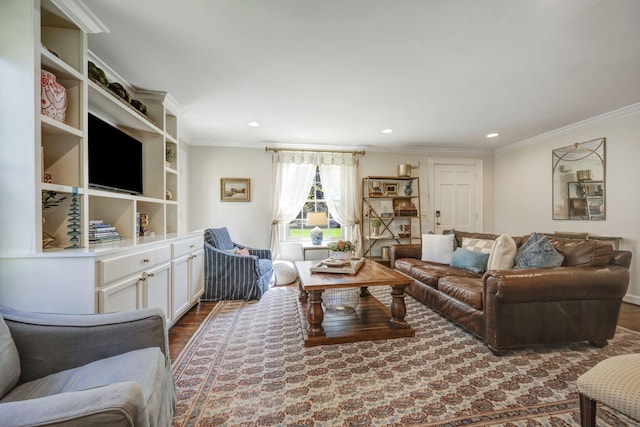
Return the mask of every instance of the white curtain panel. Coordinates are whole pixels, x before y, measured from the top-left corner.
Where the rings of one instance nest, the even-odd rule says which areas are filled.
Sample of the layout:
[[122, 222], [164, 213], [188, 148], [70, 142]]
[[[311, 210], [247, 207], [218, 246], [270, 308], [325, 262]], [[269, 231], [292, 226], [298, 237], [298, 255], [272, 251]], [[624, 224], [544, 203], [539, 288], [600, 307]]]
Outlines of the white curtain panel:
[[314, 156], [307, 155], [310, 153], [276, 152], [273, 156], [273, 181], [274, 185], [273, 214], [270, 236], [270, 246], [272, 253], [272, 259], [280, 259], [280, 242], [286, 241], [286, 225], [294, 219], [305, 203], [314, 178], [316, 166], [314, 162]]
[[280, 243], [286, 241], [287, 224], [294, 219], [305, 203], [314, 178], [316, 166], [320, 167], [320, 175], [328, 208], [336, 220], [343, 227], [344, 239], [350, 240], [356, 244], [356, 256], [362, 256], [362, 239], [359, 225], [361, 218], [359, 203], [360, 198], [358, 180], [358, 158], [356, 154], [348, 153], [279, 151], [274, 153], [272, 158], [274, 174], [273, 178], [274, 186], [273, 215], [270, 244], [273, 259], [280, 259]]
[[328, 208], [337, 222], [341, 224], [344, 238], [355, 243], [356, 247], [355, 255], [358, 257], [362, 256], [362, 243], [360, 227], [360, 198], [358, 180], [358, 159], [355, 155], [348, 153], [322, 153], [319, 157], [320, 162], [319, 169], [325, 198]]

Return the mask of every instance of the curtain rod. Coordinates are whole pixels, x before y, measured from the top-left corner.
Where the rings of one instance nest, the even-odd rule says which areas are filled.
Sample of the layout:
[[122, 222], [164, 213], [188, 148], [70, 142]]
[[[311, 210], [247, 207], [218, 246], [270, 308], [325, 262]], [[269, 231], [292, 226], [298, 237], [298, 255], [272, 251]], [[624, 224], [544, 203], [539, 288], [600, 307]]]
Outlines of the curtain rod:
[[357, 155], [365, 155], [365, 150], [355, 151], [351, 151], [329, 150], [319, 150], [299, 149], [281, 148], [265, 146], [265, 152], [279, 152], [283, 151], [300, 152], [305, 152], [328, 153], [341, 153]]

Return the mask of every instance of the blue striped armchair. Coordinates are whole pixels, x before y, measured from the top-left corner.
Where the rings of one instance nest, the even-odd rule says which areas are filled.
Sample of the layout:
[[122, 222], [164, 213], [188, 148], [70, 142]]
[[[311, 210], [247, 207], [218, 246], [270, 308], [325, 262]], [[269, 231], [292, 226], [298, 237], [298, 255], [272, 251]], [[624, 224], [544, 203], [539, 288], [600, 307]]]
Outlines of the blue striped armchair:
[[[206, 229], [204, 233], [205, 267], [205, 292], [201, 299], [208, 301], [214, 301], [226, 299], [259, 299], [274, 284], [274, 275], [271, 258], [271, 251], [267, 249], [252, 249], [233, 242], [226, 227], [215, 229]], [[248, 249], [249, 255], [237, 254], [238, 249]]]

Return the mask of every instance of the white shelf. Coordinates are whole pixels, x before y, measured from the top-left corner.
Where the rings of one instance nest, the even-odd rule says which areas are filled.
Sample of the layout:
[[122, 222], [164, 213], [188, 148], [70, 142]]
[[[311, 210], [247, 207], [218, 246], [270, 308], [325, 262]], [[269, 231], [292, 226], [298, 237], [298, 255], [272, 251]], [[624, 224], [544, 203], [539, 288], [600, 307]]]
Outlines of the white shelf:
[[49, 117], [45, 115], [41, 114], [40, 119], [43, 133], [48, 134], [63, 135], [79, 137], [84, 137], [84, 132], [72, 126]]
[[56, 79], [72, 79], [80, 81], [84, 80], [84, 76], [78, 71], [56, 56], [46, 48], [41, 45], [41, 67], [52, 72], [56, 75]]
[[[74, 187], [70, 186], [56, 184], [50, 183], [41, 183], [41, 191], [52, 191], [60, 193], [72, 193]], [[81, 187], [76, 187], [78, 195], [84, 194], [84, 189]]]
[[88, 81], [90, 111], [100, 114], [105, 118], [121, 126], [139, 131], [162, 135], [166, 134], [159, 127], [125, 104], [125, 101], [120, 99], [93, 81]]

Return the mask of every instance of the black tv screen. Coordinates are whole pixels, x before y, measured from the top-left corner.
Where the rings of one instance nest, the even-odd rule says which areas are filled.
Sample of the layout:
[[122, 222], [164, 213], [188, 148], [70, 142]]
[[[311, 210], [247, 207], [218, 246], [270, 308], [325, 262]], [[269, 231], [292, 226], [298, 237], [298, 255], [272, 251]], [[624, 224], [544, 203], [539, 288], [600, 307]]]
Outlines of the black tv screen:
[[142, 143], [113, 126], [89, 113], [88, 120], [88, 163], [89, 183], [90, 187], [134, 194], [143, 194], [142, 164]]

